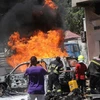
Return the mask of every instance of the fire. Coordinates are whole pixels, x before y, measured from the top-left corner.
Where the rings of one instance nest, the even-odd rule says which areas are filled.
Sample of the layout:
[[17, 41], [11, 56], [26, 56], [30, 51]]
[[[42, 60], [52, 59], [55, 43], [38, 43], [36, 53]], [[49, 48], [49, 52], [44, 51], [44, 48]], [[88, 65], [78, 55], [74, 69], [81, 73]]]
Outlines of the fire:
[[[59, 56], [67, 56], [67, 55], [66, 51], [62, 51], [61, 46], [63, 42], [63, 35], [61, 30], [51, 30], [46, 33], [42, 32], [43, 31], [38, 31], [34, 32], [32, 36], [29, 38], [21, 38], [19, 33], [17, 32], [13, 32], [15, 33], [11, 35], [8, 42], [8, 45], [11, 49], [12, 50], [15, 52], [13, 55], [7, 58], [7, 62], [13, 67], [14, 67], [19, 64], [26, 61], [30, 61], [29, 60], [33, 55], [40, 59], [41, 58], [49, 58]], [[25, 69], [21, 69], [22, 71]], [[26, 70], [26, 67], [25, 68]]]
[[55, 3], [51, 0], [45, 0], [45, 5], [47, 5], [51, 8], [53, 9], [57, 9], [58, 8]]

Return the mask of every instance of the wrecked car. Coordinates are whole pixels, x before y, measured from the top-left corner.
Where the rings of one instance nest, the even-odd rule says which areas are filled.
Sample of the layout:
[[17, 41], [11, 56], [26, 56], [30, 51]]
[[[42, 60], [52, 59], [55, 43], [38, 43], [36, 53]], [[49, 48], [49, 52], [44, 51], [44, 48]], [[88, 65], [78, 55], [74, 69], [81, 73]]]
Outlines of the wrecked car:
[[[28, 62], [24, 62], [18, 65], [7, 74], [0, 76], [0, 96], [4, 95], [7, 89], [8, 92], [13, 91], [22, 92], [26, 92], [27, 90], [28, 79], [24, 77], [24, 72], [22, 72], [18, 69], [21, 67], [23, 67], [23, 65], [26, 65], [30, 63]], [[68, 89], [68, 84], [67, 84], [70, 79], [70, 74], [71, 73], [67, 72], [68, 73], [64, 72], [60, 75], [59, 80], [60, 78], [60, 84], [63, 86], [67, 86], [66, 88], [64, 87], [64, 89], [69, 91]], [[65, 70], [69, 68], [69, 65], [66, 57], [62, 57], [61, 59], [63, 63], [64, 67]], [[50, 62], [56, 58], [44, 58], [46, 59], [42, 59], [46, 64], [47, 69], [48, 69]], [[47, 89], [47, 82], [48, 78], [46, 75], [45, 80], [45, 92]]]

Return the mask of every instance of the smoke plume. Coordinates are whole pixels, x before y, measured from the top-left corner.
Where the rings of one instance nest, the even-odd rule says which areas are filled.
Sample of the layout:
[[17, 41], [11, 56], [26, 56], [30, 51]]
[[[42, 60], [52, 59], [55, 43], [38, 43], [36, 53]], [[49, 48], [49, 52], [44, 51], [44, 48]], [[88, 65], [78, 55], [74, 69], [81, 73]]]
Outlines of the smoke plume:
[[22, 36], [30, 36], [33, 31], [40, 30], [44, 31], [45, 32], [52, 29], [60, 28], [62, 27], [62, 23], [60, 15], [58, 11], [58, 10], [51, 9], [50, 7], [46, 6], [44, 6], [44, 1], [42, 0], [26, 0], [24, 1], [20, 0], [21, 2], [14, 3], [14, 5], [11, 5], [11, 6], [7, 12], [3, 17], [1, 20], [0, 25], [0, 41], [3, 42], [7, 41], [10, 35], [16, 31], [18, 31], [21, 35]]

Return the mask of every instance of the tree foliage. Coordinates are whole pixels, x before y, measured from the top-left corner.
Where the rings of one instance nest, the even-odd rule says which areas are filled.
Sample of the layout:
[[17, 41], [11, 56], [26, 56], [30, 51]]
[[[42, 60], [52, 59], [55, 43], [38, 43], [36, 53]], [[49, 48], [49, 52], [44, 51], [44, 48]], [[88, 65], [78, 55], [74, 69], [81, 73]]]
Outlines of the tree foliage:
[[65, 30], [69, 30], [78, 34], [80, 34], [80, 31], [83, 31], [83, 23], [84, 13], [84, 9], [79, 7], [72, 7], [71, 2], [71, 0], [55, 0], [55, 1], [59, 8], [59, 12], [60, 11], [63, 22], [63, 27]]

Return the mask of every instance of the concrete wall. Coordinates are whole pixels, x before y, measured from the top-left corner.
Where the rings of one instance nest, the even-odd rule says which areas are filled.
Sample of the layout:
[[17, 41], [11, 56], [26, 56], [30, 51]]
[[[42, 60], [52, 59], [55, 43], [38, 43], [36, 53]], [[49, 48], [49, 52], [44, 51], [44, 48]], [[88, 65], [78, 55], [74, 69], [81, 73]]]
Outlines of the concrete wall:
[[100, 39], [100, 29], [96, 29], [94, 28], [100, 24], [100, 22], [99, 24], [97, 20], [96, 22], [97, 19], [100, 20], [99, 18], [100, 16], [99, 16], [94, 13], [92, 8], [91, 7], [87, 7], [85, 8], [86, 22], [86, 29], [87, 27], [86, 31], [87, 41], [88, 53], [88, 57], [90, 61], [94, 56], [98, 56], [100, 52], [100, 41], [99, 43]]
[[[94, 8], [90, 6], [83, 6], [85, 7], [85, 11], [86, 25], [86, 32], [87, 42], [88, 56], [88, 61], [90, 61], [94, 56], [98, 56], [100, 53], [100, 15], [95, 14], [94, 12]], [[77, 6], [77, 3], [82, 2], [82, 3], [88, 1], [95, 1], [95, 2], [99, 0], [72, 0], [72, 4], [73, 6]]]
[[73, 7], [78, 5], [76, 4], [78, 3], [88, 1], [92, 1], [90, 0], [72, 0], [72, 5]]
[[90, 17], [91, 15], [89, 11], [89, 10], [88, 6], [85, 10], [86, 15], [85, 13], [86, 17], [86, 32], [87, 42], [88, 54], [88, 58], [90, 61], [95, 54], [94, 53], [95, 46], [95, 42], [94, 35], [93, 36], [94, 29], [92, 24], [90, 20]]
[[72, 7], [73, 7], [77, 6], [78, 2], [80, 5], [81, 3], [94, 2], [100, 1], [100, 0], [72, 0]]
[[85, 59], [84, 61], [86, 65], [87, 63], [88, 65], [88, 59], [87, 46], [85, 42], [84, 44], [81, 40], [81, 38], [78, 38], [78, 42], [81, 52], [80, 50], [81, 55], [83, 55]]

